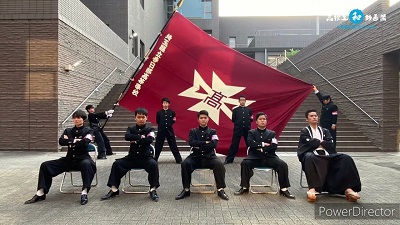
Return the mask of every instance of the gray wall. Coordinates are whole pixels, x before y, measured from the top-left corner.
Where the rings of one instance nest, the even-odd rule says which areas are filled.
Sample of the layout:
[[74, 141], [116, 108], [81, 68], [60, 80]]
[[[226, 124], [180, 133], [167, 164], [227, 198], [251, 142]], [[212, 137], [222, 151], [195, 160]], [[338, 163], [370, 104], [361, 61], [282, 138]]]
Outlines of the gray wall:
[[[399, 130], [399, 63], [400, 41], [400, 2], [389, 9], [389, 1], [380, 0], [364, 10], [364, 14], [385, 13], [387, 17], [387, 22], [364, 22], [363, 25], [376, 25], [377, 29], [355, 29], [349, 30], [335, 29], [294, 56], [291, 60], [302, 72], [297, 71], [294, 66], [287, 61], [278, 68], [283, 71], [304, 80], [317, 85], [323, 92], [331, 94], [334, 101], [338, 106], [340, 111], [359, 126], [360, 130], [366, 134], [374, 144], [384, 151], [398, 151], [399, 145], [397, 137]], [[379, 122], [380, 128], [364, 114], [316, 73], [309, 68], [314, 68], [370, 115]], [[340, 117], [337, 127], [340, 131]]]

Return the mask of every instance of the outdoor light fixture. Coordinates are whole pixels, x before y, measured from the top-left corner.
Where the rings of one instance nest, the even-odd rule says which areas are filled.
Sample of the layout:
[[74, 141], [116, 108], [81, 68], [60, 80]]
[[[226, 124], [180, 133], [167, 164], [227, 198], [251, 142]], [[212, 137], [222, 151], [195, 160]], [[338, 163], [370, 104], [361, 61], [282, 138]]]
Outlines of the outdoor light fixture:
[[138, 36], [138, 33], [134, 32], [133, 34], [129, 36], [129, 39], [133, 39], [133, 38]]
[[79, 66], [82, 62], [82, 60], [80, 60], [78, 61], [71, 65], [71, 64], [66, 65], [64, 66], [64, 70], [68, 72], [70, 71], [74, 71], [75, 67]]

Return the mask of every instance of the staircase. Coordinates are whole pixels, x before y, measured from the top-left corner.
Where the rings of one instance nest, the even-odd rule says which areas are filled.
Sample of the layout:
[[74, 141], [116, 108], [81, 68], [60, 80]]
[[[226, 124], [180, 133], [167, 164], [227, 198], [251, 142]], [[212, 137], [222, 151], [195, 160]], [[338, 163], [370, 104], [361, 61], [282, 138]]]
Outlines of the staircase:
[[[282, 133], [279, 139], [279, 144], [278, 151], [295, 152], [297, 149], [298, 142], [301, 129], [308, 125], [308, 124], [305, 120], [304, 112], [309, 109], [315, 109], [320, 113], [321, 105], [316, 96], [312, 92], [293, 116]], [[357, 127], [343, 115], [339, 112], [337, 139], [337, 152], [371, 151], [378, 151], [380, 150], [371, 143], [357, 128]], [[127, 152], [130, 144], [124, 140], [124, 135], [128, 126], [135, 124], [134, 115], [133, 113], [119, 106], [117, 106], [112, 118], [107, 123], [104, 129], [105, 132], [109, 138], [114, 152], [120, 151]], [[115, 85], [105, 98], [102, 101], [96, 109], [97, 112], [105, 111], [112, 108], [113, 105], [116, 101], [126, 85]], [[189, 146], [187, 142], [181, 139], [177, 138], [177, 144], [180, 151], [189, 151]], [[168, 143], [165, 140], [164, 149], [169, 149]], [[157, 127], [150, 123], [147, 124]]]

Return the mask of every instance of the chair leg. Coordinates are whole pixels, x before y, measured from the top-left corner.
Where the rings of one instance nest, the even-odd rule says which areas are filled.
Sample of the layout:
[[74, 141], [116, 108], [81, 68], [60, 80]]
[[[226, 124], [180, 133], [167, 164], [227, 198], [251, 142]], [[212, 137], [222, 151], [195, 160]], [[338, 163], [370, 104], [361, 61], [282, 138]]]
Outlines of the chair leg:
[[[251, 193], [256, 194], [277, 194], [279, 191], [279, 186], [277, 177], [277, 173], [273, 170], [271, 168], [271, 180], [270, 184], [251, 184], [251, 182], [250, 181], [250, 185], [249, 189]], [[274, 176], [275, 178], [275, 182], [277, 187], [276, 191], [256, 191], [251, 187], [262, 187], [274, 189], [272, 188], [274, 181]]]
[[[124, 182], [122, 182], [122, 190], [124, 193], [131, 194], [145, 194], [149, 193], [150, 189], [150, 187], [149, 185], [139, 184], [132, 184], [131, 179], [131, 169], [125, 176]], [[140, 187], [145, 187], [149, 189], [146, 191], [128, 191], [125, 187], [125, 185], [126, 181], [128, 175], [128, 182], [131, 187], [135, 188]]]
[[[195, 187], [198, 189], [196, 190], [191, 189], [191, 192], [194, 193], [208, 194], [212, 194], [216, 192], [216, 183], [214, 177], [213, 178], [213, 183], [193, 183], [191, 180], [191, 187]], [[214, 189], [212, 190], [206, 190], [208, 189], [201, 190], [202, 186], [204, 188], [208, 187]], [[198, 170], [199, 173], [208, 171], [212, 171], [210, 170]]]
[[303, 185], [303, 175], [304, 171], [302, 169], [301, 171], [300, 182], [300, 186], [303, 188], [308, 188], [308, 184], [307, 186], [305, 185]]

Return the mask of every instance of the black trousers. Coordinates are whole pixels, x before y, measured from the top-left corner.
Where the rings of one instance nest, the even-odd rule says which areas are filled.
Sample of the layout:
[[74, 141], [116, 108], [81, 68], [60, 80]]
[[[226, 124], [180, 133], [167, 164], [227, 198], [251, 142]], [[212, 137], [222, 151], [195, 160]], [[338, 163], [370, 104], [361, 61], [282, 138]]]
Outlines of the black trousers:
[[174, 157], [176, 162], [178, 163], [182, 162], [182, 158], [179, 152], [176, 142], [175, 136], [173, 132], [169, 132], [169, 131], [164, 129], [162, 130], [158, 130], [156, 139], [155, 148], [155, 160], [158, 161], [158, 159], [162, 150], [164, 143], [165, 139], [167, 139], [168, 144]]
[[148, 181], [151, 188], [157, 188], [160, 186], [159, 181], [159, 170], [157, 162], [153, 158], [149, 157], [145, 158], [129, 158], [125, 157], [125, 158], [118, 159], [113, 163], [107, 185], [109, 187], [114, 186], [118, 188], [121, 182], [121, 178], [130, 170], [135, 168], [140, 169], [144, 169], [148, 174]]
[[112, 149], [110, 145], [110, 142], [107, 136], [102, 129], [98, 128], [94, 128], [94, 131], [95, 141], [97, 144], [98, 148], [98, 152], [99, 156], [111, 155], [113, 153]]
[[92, 181], [96, 172], [96, 165], [92, 159], [76, 159], [78, 158], [68, 159], [64, 157], [62, 158], [43, 162], [40, 167], [38, 181], [38, 190], [43, 188], [45, 194], [47, 194], [52, 184], [52, 178], [64, 172], [74, 170], [81, 171], [81, 173], [83, 184], [82, 191], [85, 187], [89, 192], [91, 185]]
[[254, 174], [253, 169], [256, 167], [268, 167], [272, 168], [277, 172], [278, 176], [278, 180], [280, 188], [285, 188], [290, 187], [290, 184], [288, 176], [288, 167], [286, 163], [282, 160], [277, 157], [267, 157], [269, 158], [259, 159], [244, 159], [241, 164], [241, 182], [240, 186], [245, 188], [249, 188], [250, 184], [250, 179]]
[[191, 178], [192, 172], [196, 169], [203, 168], [207, 168], [213, 170], [214, 176], [216, 183], [217, 188], [224, 188], [226, 187], [225, 180], [225, 168], [223, 162], [215, 156], [216, 157], [210, 158], [202, 156], [197, 156], [189, 155], [181, 164], [181, 172], [183, 188], [190, 188]]
[[361, 183], [357, 168], [353, 160], [349, 155], [337, 153], [338, 154], [332, 154], [328, 156], [317, 156], [312, 153], [306, 153], [304, 160], [304, 169], [306, 176], [309, 188], [315, 188], [317, 192], [326, 191], [333, 194], [343, 194], [347, 188], [351, 188], [356, 192], [361, 191]]
[[244, 140], [247, 148], [248, 148], [247, 138], [249, 129], [242, 129], [238, 130], [234, 130], [232, 137], [232, 141], [230, 146], [229, 149], [227, 157], [226, 157], [225, 161], [230, 163], [234, 161], [234, 159], [236, 156], [239, 149], [239, 146], [241, 137], [243, 137]]

